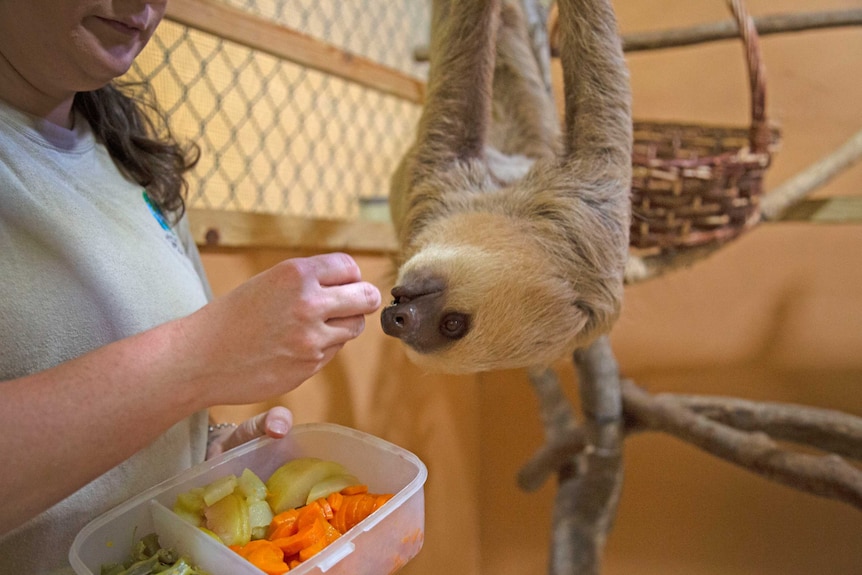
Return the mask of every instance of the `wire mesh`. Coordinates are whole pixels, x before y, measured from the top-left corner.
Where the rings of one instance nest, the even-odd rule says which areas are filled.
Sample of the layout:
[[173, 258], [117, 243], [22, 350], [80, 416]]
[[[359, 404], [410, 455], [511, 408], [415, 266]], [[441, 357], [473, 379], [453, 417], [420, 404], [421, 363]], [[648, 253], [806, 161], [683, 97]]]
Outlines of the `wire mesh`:
[[[418, 105], [266, 54], [166, 19], [128, 74], [132, 79], [148, 81], [177, 138], [196, 142], [201, 148], [201, 159], [189, 179], [189, 207], [342, 219], [357, 218], [361, 198], [386, 196], [389, 176], [412, 139], [420, 109]], [[428, 69], [412, 57], [413, 49], [428, 42], [428, 3], [415, 0], [229, 0], [227, 4], [423, 80]]]

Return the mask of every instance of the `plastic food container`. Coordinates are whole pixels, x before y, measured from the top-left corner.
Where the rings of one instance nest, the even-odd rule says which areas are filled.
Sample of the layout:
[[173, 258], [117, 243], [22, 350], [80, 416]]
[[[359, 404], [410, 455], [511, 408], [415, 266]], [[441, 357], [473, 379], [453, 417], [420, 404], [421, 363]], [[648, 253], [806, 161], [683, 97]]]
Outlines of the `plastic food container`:
[[192, 563], [214, 575], [262, 575], [261, 571], [229, 549], [178, 517], [171, 510], [178, 494], [232, 473], [238, 476], [248, 467], [265, 481], [279, 466], [292, 459], [309, 456], [339, 462], [366, 484], [371, 492], [396, 494], [387, 503], [312, 558], [289, 572], [296, 575], [316, 574], [353, 575], [386, 575], [394, 572], [420, 552], [424, 538], [424, 485], [427, 475], [426, 466], [412, 453], [374, 436], [338, 425], [321, 423], [298, 425], [283, 439], [259, 438], [194, 467], [138, 495], [90, 522], [75, 538], [69, 554], [70, 562], [77, 575], [99, 575], [102, 563], [123, 562], [128, 557], [134, 544], [144, 535], [156, 531], [162, 546], [174, 549], [190, 558]]

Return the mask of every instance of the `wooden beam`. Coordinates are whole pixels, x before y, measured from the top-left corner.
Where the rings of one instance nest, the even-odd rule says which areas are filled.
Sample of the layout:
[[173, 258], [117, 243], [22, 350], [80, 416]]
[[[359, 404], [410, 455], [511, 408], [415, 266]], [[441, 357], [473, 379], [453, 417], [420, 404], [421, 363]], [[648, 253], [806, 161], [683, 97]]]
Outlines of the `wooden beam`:
[[847, 197], [834, 197], [819, 199], [806, 199], [791, 206], [774, 221], [783, 222], [805, 222], [827, 224], [862, 224], [862, 196], [849, 196]]
[[783, 213], [838, 175], [856, 164], [862, 160], [862, 130], [859, 130], [843, 144], [828, 154], [804, 169], [779, 186], [769, 191], [761, 200], [762, 219], [767, 220], [774, 220], [781, 219]]
[[[623, 37], [623, 44], [625, 52], [632, 52], [684, 46], [708, 42], [738, 38], [739, 34], [737, 25], [732, 19], [723, 22], [709, 23], [686, 28], [628, 34]], [[758, 34], [764, 36], [775, 34], [830, 28], [856, 26], [862, 25], [862, 9], [849, 9], [843, 10], [769, 15], [753, 18]]]
[[246, 249], [275, 248], [314, 252], [341, 251], [352, 253], [374, 253], [391, 254], [397, 250], [396, 237], [391, 223], [375, 221], [344, 221], [306, 218], [302, 217], [204, 209], [189, 209], [188, 214], [192, 235], [197, 245], [203, 248], [233, 248]]
[[249, 48], [267, 53], [278, 58], [328, 74], [401, 99], [420, 104], [424, 101], [425, 82], [393, 69], [343, 50], [335, 46], [228, 5], [219, 0], [171, 0], [167, 6], [166, 18], [181, 24], [237, 43]]

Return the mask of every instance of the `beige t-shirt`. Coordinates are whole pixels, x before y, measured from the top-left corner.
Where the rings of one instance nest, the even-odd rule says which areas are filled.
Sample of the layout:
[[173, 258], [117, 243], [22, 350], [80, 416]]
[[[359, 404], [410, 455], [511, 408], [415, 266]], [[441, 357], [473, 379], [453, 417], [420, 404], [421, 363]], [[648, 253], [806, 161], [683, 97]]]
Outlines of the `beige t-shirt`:
[[[173, 228], [163, 224], [147, 201], [142, 187], [123, 177], [102, 145], [96, 142], [86, 121], [79, 116], [74, 130], [67, 130], [22, 113], [0, 101], [0, 401], [4, 401], [1, 382], [45, 369], [109, 343], [193, 312], [206, 303], [211, 294], [185, 220]], [[67, 555], [75, 535], [88, 521], [132, 496], [204, 459], [207, 418], [203, 411], [175, 425], [149, 446], [37, 517], [0, 539], [0, 573], [34, 574], [70, 572]], [[4, 461], [0, 473], [15, 473], [16, 461]], [[112, 438], [93, 438], [93, 449]]]

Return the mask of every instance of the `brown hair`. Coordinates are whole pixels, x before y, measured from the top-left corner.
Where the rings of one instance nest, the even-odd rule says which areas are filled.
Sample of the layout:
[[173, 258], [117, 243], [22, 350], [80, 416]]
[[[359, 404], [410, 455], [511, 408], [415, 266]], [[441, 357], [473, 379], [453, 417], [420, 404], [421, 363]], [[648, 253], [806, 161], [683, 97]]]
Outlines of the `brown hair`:
[[77, 93], [73, 107], [89, 122], [97, 139], [103, 143], [118, 166], [127, 176], [145, 188], [148, 195], [174, 223], [181, 218], [185, 209], [185, 196], [189, 187], [184, 174], [198, 162], [200, 149], [196, 144], [181, 145], [173, 138], [164, 115], [157, 107], [149, 87], [143, 83], [112, 83], [94, 91]]

